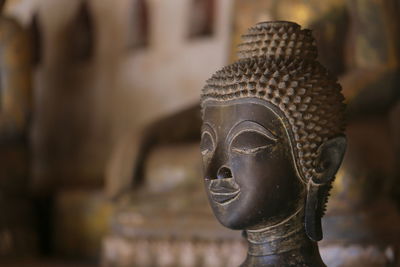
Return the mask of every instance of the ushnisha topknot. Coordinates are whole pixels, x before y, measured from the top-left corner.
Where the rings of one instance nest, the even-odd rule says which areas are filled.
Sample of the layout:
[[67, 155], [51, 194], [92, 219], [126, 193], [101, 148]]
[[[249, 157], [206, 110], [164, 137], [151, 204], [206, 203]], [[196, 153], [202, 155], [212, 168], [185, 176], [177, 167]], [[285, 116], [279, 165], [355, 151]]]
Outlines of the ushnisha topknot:
[[281, 57], [296, 57], [306, 59], [315, 60], [317, 57], [317, 52], [315, 40], [312, 36], [311, 30], [305, 29], [302, 30], [298, 24], [292, 22], [280, 21], [274, 22], [262, 22], [257, 24], [253, 27], [249, 28], [247, 34], [242, 35], [243, 43], [240, 44], [238, 54], [239, 58], [248, 58], [258, 56]]
[[279, 21], [275, 22], [262, 22], [249, 29], [247, 34], [243, 35], [244, 42], [239, 45], [239, 57], [238, 61], [219, 70], [208, 80], [202, 92], [201, 103], [203, 109], [208, 101], [226, 101], [243, 98], [255, 98], [264, 100], [276, 108], [286, 119], [291, 137], [291, 144], [298, 174], [305, 183], [315, 175], [316, 160], [319, 146], [325, 141], [344, 132], [344, 98], [341, 92], [341, 87], [335, 78], [329, 75], [325, 68], [317, 60], [317, 49], [310, 30], [302, 30], [297, 23]]

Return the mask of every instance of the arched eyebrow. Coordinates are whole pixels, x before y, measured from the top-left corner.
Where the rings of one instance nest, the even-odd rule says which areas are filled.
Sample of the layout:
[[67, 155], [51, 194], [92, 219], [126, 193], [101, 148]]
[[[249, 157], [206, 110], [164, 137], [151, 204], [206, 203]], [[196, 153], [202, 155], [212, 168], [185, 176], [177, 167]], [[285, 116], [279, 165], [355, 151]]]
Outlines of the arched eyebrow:
[[228, 133], [228, 142], [230, 143], [232, 139], [242, 132], [249, 131], [257, 132], [276, 142], [277, 140], [278, 142], [278, 137], [271, 132], [271, 131], [267, 129], [262, 125], [254, 121], [247, 120], [245, 121], [239, 122], [238, 124], [234, 125]]
[[203, 123], [201, 128], [201, 132], [206, 131], [210, 132], [210, 133], [215, 140], [217, 139], [216, 132], [214, 128], [210, 123], [206, 122], [204, 123]]

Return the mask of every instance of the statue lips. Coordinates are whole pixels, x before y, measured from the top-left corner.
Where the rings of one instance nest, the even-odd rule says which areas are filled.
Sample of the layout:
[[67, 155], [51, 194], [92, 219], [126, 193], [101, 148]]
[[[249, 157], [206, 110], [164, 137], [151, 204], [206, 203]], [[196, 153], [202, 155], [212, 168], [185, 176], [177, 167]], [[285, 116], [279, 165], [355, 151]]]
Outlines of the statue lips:
[[239, 186], [235, 181], [233, 178], [224, 178], [220, 179], [215, 179], [210, 181], [209, 190], [210, 191], [210, 195], [213, 201], [220, 204], [224, 204], [232, 200], [238, 196], [240, 192], [240, 190]]

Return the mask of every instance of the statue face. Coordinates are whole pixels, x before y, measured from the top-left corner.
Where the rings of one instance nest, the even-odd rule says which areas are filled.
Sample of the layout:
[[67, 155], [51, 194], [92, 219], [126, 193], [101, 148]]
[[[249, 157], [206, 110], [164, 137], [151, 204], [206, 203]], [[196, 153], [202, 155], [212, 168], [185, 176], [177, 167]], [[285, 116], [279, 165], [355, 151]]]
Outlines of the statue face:
[[241, 99], [222, 102], [207, 102], [204, 109], [204, 118], [202, 130], [201, 150], [203, 161], [206, 191], [212, 208], [215, 215], [224, 226], [234, 229], [255, 229], [276, 224], [296, 212], [299, 208], [304, 206], [305, 186], [297, 176], [288, 136], [281, 120], [269, 107], [267, 102], [249, 99]]

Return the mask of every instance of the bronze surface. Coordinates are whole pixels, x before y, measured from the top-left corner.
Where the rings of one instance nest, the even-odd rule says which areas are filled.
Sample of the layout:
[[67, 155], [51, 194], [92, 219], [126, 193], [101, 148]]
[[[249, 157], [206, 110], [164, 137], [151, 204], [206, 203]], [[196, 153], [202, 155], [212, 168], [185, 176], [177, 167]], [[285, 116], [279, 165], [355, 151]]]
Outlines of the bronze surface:
[[317, 52], [314, 40], [309, 30], [302, 30], [298, 24], [282, 21], [258, 23], [243, 36], [244, 41], [239, 47], [240, 60], [216, 72], [207, 82], [202, 95], [203, 123], [201, 145], [206, 191], [214, 214], [223, 225], [232, 229], [244, 229], [249, 245], [248, 255], [242, 266], [323, 266], [316, 241], [322, 240], [321, 220], [330, 189], [345, 152], [346, 142], [344, 135], [344, 104], [340, 86], [316, 60]]

